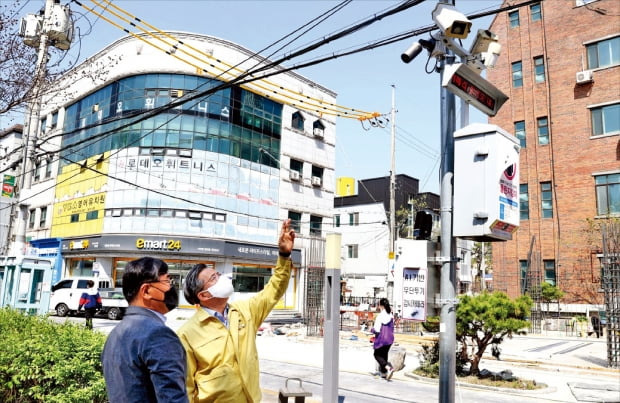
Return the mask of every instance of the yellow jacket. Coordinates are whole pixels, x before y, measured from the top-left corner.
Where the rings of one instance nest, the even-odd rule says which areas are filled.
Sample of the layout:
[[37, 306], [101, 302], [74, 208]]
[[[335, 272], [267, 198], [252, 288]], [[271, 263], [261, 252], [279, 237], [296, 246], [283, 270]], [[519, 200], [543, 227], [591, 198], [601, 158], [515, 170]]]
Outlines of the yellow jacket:
[[261, 396], [259, 381], [259, 364], [256, 346], [256, 334], [259, 327], [287, 289], [292, 265], [290, 260], [279, 257], [273, 276], [261, 292], [249, 299], [230, 303], [228, 313], [229, 328], [228, 329], [215, 317], [200, 308], [177, 332], [179, 337], [187, 353], [187, 391], [190, 402], [260, 402]]

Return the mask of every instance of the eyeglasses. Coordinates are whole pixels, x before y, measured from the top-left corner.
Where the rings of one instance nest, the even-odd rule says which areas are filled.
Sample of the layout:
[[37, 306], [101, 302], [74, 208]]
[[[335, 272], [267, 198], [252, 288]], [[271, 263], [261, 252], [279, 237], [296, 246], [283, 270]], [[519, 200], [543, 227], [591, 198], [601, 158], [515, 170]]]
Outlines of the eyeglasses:
[[164, 283], [169, 285], [170, 286], [175, 286], [176, 284], [175, 280], [173, 279], [166, 279], [164, 280], [157, 280], [147, 281], [144, 283]]

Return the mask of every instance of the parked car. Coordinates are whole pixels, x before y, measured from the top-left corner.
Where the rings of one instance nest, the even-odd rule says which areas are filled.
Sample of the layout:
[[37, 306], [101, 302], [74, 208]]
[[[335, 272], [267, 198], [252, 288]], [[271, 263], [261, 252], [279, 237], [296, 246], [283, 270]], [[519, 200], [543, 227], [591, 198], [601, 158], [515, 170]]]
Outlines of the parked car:
[[107, 279], [102, 279], [90, 277], [70, 277], [62, 280], [52, 286], [50, 298], [50, 311], [55, 312], [58, 316], [62, 317], [76, 314], [79, 306], [79, 301], [82, 294], [87, 288], [87, 281], [92, 279], [98, 287], [98, 290], [102, 299], [102, 308], [97, 314], [103, 315], [112, 320], [121, 320], [128, 305], [120, 289], [110, 288], [111, 282]]

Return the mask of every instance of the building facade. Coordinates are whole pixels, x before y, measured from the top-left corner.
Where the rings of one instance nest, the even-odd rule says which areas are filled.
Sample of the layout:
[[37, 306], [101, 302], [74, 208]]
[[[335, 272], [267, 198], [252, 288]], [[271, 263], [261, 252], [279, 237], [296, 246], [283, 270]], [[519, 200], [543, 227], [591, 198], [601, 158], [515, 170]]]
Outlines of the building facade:
[[[394, 301], [394, 284], [396, 273], [394, 269], [394, 260], [389, 258], [390, 246], [389, 208], [390, 204], [390, 177], [375, 178], [359, 180], [356, 191], [350, 180], [339, 180], [341, 187], [337, 193], [344, 196], [337, 196], [334, 200], [334, 230], [342, 233], [342, 262], [341, 271], [345, 296], [362, 297], [386, 297]], [[413, 237], [413, 214], [415, 210], [422, 209], [436, 212], [439, 208], [439, 196], [432, 193], [419, 193], [419, 180], [404, 174], [397, 174], [395, 178], [395, 211], [406, 211], [409, 215], [401, 221], [403, 226], [396, 231], [394, 250], [397, 259], [398, 238]], [[435, 212], [434, 216], [437, 222], [438, 216]], [[419, 206], [413, 205], [416, 199]]]
[[620, 214], [620, 2], [613, 0], [549, 0], [498, 14], [489, 29], [499, 36], [503, 51], [495, 68], [488, 71], [488, 79], [511, 98], [490, 122], [514, 133], [521, 143], [520, 164], [520, 227], [511, 241], [493, 243], [493, 287], [514, 297], [528, 291], [528, 278], [556, 285], [566, 293], [563, 303], [587, 305], [602, 303], [600, 277], [601, 235], [596, 225]]
[[[166, 260], [180, 288], [186, 272], [197, 262], [214, 266], [216, 270], [234, 275], [235, 297], [246, 297], [260, 291], [271, 275], [271, 269], [277, 257], [277, 240], [282, 220], [294, 215], [298, 234], [293, 259], [296, 264], [290, 286], [278, 308], [301, 310], [304, 256], [311, 240], [323, 238], [323, 221], [332, 219], [334, 187], [335, 116], [293, 108], [282, 95], [266, 95], [257, 90], [260, 86], [226, 84], [225, 74], [207, 68], [197, 72], [196, 67], [129, 36], [109, 45], [58, 81], [55, 95], [44, 99], [31, 178], [20, 196], [29, 200], [23, 223], [26, 243], [47, 238], [60, 240], [61, 277], [96, 275], [109, 278], [119, 288], [126, 263], [145, 254]], [[203, 35], [170, 31], [170, 35], [193, 49], [206, 49], [205, 56], [243, 69], [265, 61], [254, 53], [231, 42]], [[272, 83], [285, 91], [301, 92], [310, 99], [335, 103], [335, 93], [295, 73], [289, 72], [270, 77]], [[12, 252], [28, 251], [28, 245], [15, 244]], [[14, 227], [19, 232], [19, 218]]]

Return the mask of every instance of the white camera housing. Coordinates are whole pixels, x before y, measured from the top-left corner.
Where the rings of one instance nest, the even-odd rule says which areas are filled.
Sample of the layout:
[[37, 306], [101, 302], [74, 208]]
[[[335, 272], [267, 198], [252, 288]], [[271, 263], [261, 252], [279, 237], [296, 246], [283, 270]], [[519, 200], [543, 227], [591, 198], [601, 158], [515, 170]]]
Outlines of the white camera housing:
[[467, 37], [471, 29], [472, 23], [465, 15], [461, 13], [452, 5], [444, 3], [438, 3], [432, 13], [433, 20], [445, 36], [453, 38], [464, 39]]
[[498, 41], [499, 37], [489, 30], [479, 29], [477, 32], [476, 39], [470, 50], [470, 54], [478, 58], [479, 54], [479, 60], [481, 60], [485, 67], [492, 68], [494, 67], [498, 58], [501, 53], [501, 45]]

